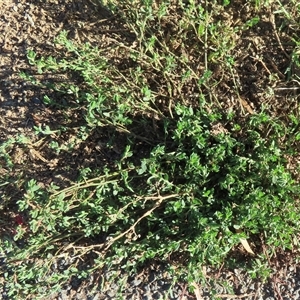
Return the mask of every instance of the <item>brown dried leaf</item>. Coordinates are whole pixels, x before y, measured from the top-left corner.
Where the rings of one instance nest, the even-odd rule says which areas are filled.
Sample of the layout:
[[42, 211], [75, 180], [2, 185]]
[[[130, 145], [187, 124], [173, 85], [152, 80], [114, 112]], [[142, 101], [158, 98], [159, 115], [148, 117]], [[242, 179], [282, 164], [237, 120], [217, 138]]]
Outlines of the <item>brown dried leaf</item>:
[[243, 238], [240, 238], [240, 241], [242, 245], [247, 252], [252, 255], [255, 255], [250, 246], [247, 240]]

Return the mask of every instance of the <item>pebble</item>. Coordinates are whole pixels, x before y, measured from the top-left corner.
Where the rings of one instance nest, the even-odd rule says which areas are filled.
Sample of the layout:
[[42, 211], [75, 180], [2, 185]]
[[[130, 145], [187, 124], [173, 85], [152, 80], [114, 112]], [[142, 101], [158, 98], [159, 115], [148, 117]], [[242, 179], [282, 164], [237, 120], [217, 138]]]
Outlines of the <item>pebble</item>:
[[[108, 275], [109, 271], [105, 271], [101, 278], [91, 275], [85, 281], [74, 276], [63, 286], [61, 291], [43, 299], [46, 300], [112, 300], [118, 299], [131, 300], [158, 300], [162, 299], [175, 300], [192, 300], [196, 299], [194, 294], [188, 290], [183, 291], [184, 284], [174, 284], [160, 271], [150, 271], [141, 276], [127, 278], [127, 276], [120, 274], [115, 281], [110, 282]], [[213, 293], [223, 295], [227, 294], [232, 295], [245, 295], [250, 294], [254, 295], [242, 299], [251, 300], [275, 300], [279, 299], [286, 300], [300, 300], [300, 278], [298, 268], [289, 268], [285, 278], [281, 278], [277, 283], [277, 287], [274, 291], [274, 282], [270, 280], [263, 284], [256, 279], [252, 279], [243, 269], [237, 270], [233, 270], [231, 274], [236, 274], [226, 281], [226, 271], [221, 272], [219, 282], [215, 282], [210, 278], [208, 286], [199, 285], [201, 297], [201, 300], [213, 300]], [[62, 259], [52, 265], [52, 271], [58, 271], [62, 269], [68, 268], [69, 261]], [[9, 299], [7, 295], [8, 291], [5, 286], [0, 286], [0, 299], [4, 300]], [[104, 288], [100, 281], [106, 278], [107, 283]], [[124, 287], [117, 283], [117, 280], [124, 282]], [[282, 299], [278, 296], [277, 291], [280, 291]], [[231, 299], [235, 299], [223, 297], [221, 299]], [[5, 264], [4, 260], [1, 264]], [[97, 283], [96, 278], [99, 278]]]

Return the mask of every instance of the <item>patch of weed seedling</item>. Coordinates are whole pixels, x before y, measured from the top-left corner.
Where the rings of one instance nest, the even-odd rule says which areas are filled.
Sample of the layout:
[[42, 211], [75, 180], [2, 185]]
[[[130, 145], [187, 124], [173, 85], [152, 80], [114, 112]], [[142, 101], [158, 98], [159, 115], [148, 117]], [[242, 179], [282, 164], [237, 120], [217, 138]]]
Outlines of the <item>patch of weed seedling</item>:
[[[109, 35], [109, 48], [94, 47], [89, 44], [77, 45], [67, 38], [67, 32], [63, 31], [55, 41], [72, 54], [61, 60], [51, 57], [38, 59], [33, 49], [28, 52], [28, 61], [40, 71], [76, 73], [83, 84], [58, 83], [51, 85], [51, 89], [64, 94], [77, 108], [81, 108], [86, 122], [80, 129], [84, 141], [92, 130], [109, 128], [116, 135], [121, 132], [125, 135], [123, 151], [115, 160], [113, 169], [109, 166], [81, 169], [78, 181], [64, 189], [52, 184], [44, 188], [34, 180], [28, 181], [24, 194], [18, 201], [19, 210], [28, 216], [26, 223], [18, 227], [13, 239], [25, 241], [20, 249], [13, 241], [1, 240], [0, 249], [6, 256], [4, 276], [9, 297], [19, 299], [32, 295], [37, 299], [59, 288], [73, 276], [83, 279], [96, 270], [109, 270], [115, 279], [120, 269], [132, 275], [147, 262], [155, 260], [164, 263], [174, 279], [187, 282], [191, 288], [198, 282], [203, 282], [202, 267], [208, 265], [217, 267], [225, 263], [234, 248], [241, 244], [251, 247], [248, 254], [255, 255], [250, 273], [266, 278], [268, 274], [267, 261], [259, 250], [258, 239], [251, 241], [251, 237], [262, 236], [270, 255], [278, 249], [295, 249], [295, 235], [299, 232], [300, 213], [297, 198], [299, 191], [295, 177], [288, 168], [288, 161], [296, 152], [291, 150], [299, 139], [297, 129], [297, 111], [290, 115], [291, 124], [289, 128], [281, 119], [270, 115], [265, 108], [247, 115], [240, 104], [226, 109], [217, 91], [221, 81], [213, 72], [217, 64], [223, 69], [223, 77], [232, 77], [232, 86], [239, 98], [239, 88], [234, 73], [234, 56], [237, 36], [257, 24], [258, 18], [253, 18], [238, 26], [221, 18], [230, 7], [230, 2], [204, 1], [203, 5], [195, 1], [170, 1], [159, 4], [154, 1], [112, 1], [111, 8], [127, 25], [131, 34], [135, 35], [134, 42]], [[75, 147], [61, 146], [52, 138], [51, 147], [57, 149], [57, 154], [71, 154]], [[11, 165], [7, 149], [11, 141], [0, 147], [0, 155]], [[52, 134], [51, 128], [37, 128], [39, 136]], [[129, 63], [126, 68], [119, 66], [118, 61], [124, 59]], [[254, 5], [258, 15], [261, 4], [259, 0]], [[56, 100], [46, 97], [47, 106]], [[26, 77], [40, 86], [36, 78]], [[81, 263], [92, 258], [93, 264]], [[61, 134], [55, 131], [55, 138]]]

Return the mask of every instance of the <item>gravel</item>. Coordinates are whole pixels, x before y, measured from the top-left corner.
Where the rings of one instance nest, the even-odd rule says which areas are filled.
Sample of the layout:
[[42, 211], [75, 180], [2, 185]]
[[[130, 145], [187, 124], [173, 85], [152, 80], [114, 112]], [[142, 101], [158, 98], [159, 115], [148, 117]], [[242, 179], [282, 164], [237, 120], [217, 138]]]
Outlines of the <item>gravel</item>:
[[[196, 298], [196, 293], [187, 289], [187, 285], [183, 283], [172, 284], [171, 276], [162, 267], [156, 266], [147, 268], [135, 276], [131, 277], [121, 272], [115, 281], [109, 281], [111, 272], [105, 270], [103, 275], [99, 271], [92, 274], [85, 280], [78, 278], [75, 276], [71, 277], [68, 283], [63, 286], [60, 291], [49, 296], [45, 300], [110, 300], [120, 299], [137, 300], [153, 300], [157, 299], [184, 300], [200, 299], [203, 300], [222, 299], [270, 300], [300, 300], [300, 268], [295, 261], [293, 264], [289, 256], [289, 263], [282, 262], [274, 268], [272, 276], [264, 283], [256, 279], [251, 278], [249, 274], [243, 269], [239, 268], [224, 270], [220, 272], [207, 268], [206, 286], [199, 286], [199, 293], [202, 298]], [[69, 264], [72, 260], [66, 261], [62, 259], [53, 264], [52, 271], [59, 272], [63, 271]], [[8, 297], [8, 290], [5, 285], [5, 281], [0, 276], [0, 299], [6, 300], [15, 299]], [[2, 266], [6, 263], [2, 260]]]
[[[274, 275], [264, 283], [256, 279], [252, 279], [246, 271], [242, 269], [225, 270], [220, 273], [217, 280], [213, 275], [207, 277], [207, 286], [199, 286], [201, 300], [224, 299], [232, 300], [236, 299], [257, 300], [300, 300], [300, 268], [297, 266], [283, 266], [274, 271]], [[188, 291], [185, 284], [179, 283], [172, 286], [171, 278], [162, 270], [145, 270], [142, 275], [138, 275], [132, 278], [125, 275], [118, 277], [119, 281], [123, 276], [126, 283], [122, 287], [115, 282], [109, 282], [102, 291], [98, 286], [99, 282], [95, 282], [95, 278], [99, 278], [98, 274], [88, 280], [90, 283], [82, 288], [80, 284], [76, 285], [70, 283], [69, 287], [64, 289], [59, 293], [48, 298], [47, 300], [67, 300], [72, 299], [85, 300], [101, 300], [105, 299], [110, 300], [118, 299], [139, 300], [170, 299], [168, 300], [188, 300], [197, 299], [194, 292]]]
[[[287, 269], [285, 274], [276, 273], [263, 284], [258, 280], [252, 279], [243, 269], [235, 269], [233, 272], [228, 270], [221, 273], [218, 282], [213, 283], [213, 280], [208, 280], [208, 286], [199, 287], [201, 300], [210, 300], [219, 297], [219, 299], [237, 299], [260, 300], [295, 300], [300, 299], [300, 268], [294, 266]], [[80, 291], [70, 298], [70, 293], [63, 291], [56, 297], [51, 299], [59, 299], [63, 300], [72, 299], [85, 299], [98, 300], [105, 299], [152, 300], [157, 299], [186, 300], [197, 299], [194, 293], [187, 291], [185, 285], [179, 283], [172, 286], [170, 278], [166, 278], [165, 274], [161, 271], [155, 270], [146, 275], [133, 278], [127, 280], [127, 284], [122, 293], [118, 293], [119, 286], [115, 283], [109, 284], [105, 291], [96, 290], [92, 292], [93, 286], [85, 287], [84, 292]]]

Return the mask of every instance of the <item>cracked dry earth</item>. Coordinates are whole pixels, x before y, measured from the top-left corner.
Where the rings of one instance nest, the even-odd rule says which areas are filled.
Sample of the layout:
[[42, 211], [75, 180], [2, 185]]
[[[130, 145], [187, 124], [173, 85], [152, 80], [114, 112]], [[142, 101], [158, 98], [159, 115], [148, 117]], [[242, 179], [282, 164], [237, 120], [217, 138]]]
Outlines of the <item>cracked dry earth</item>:
[[[42, 55], [58, 54], [52, 40], [64, 29], [69, 31], [69, 37], [76, 42], [89, 42], [95, 45], [106, 43], [106, 33], [118, 30], [122, 24], [115, 22], [109, 12], [102, 8], [95, 6], [93, 2], [78, 0], [1, 0], [0, 5], [0, 139], [1, 143], [22, 133], [31, 139], [27, 150], [15, 146], [11, 153], [17, 165], [14, 172], [11, 176], [18, 178], [18, 174], [26, 172], [26, 178], [34, 178], [39, 182], [45, 185], [54, 182], [61, 186], [76, 178], [78, 168], [86, 166], [91, 160], [80, 153], [75, 157], [67, 157], [59, 158], [51, 156], [41, 140], [35, 136], [33, 127], [41, 123], [46, 125], [65, 121], [64, 116], [59, 110], [53, 111], [42, 104], [43, 91], [20, 79], [19, 73], [25, 71], [38, 76], [28, 63], [25, 52], [31, 49]], [[296, 262], [295, 255], [291, 253], [284, 253], [277, 256], [276, 260], [270, 262], [274, 270], [273, 276], [264, 284], [251, 279], [244, 271], [238, 269], [230, 270], [206, 270], [208, 284], [204, 287], [197, 287], [193, 293], [188, 292], [185, 285], [180, 283], [171, 288], [169, 276], [159, 266], [149, 266], [134, 278], [127, 278], [126, 274], [120, 273], [126, 283], [126, 291], [121, 295], [122, 299], [161, 299], [165, 296], [169, 299], [210, 299], [209, 293], [213, 288], [220, 299], [247, 299], [251, 300], [300, 299], [300, 267]], [[106, 299], [116, 299], [119, 287], [114, 283], [105, 281], [105, 274], [96, 273], [85, 281], [74, 278], [65, 286], [61, 287], [61, 291], [52, 295], [49, 299], [89, 299], [93, 300]], [[9, 299], [2, 288], [4, 281], [0, 278], [1, 299]], [[225, 284], [213, 285], [216, 278]], [[0, 230], [0, 234], [10, 226], [8, 223]], [[1, 168], [0, 176], [5, 176], [7, 171]], [[14, 196], [18, 196], [19, 191], [11, 191]], [[234, 293], [228, 291], [226, 284], [230, 286]], [[59, 263], [68, 265], [67, 261]], [[248, 108], [251, 114], [252, 108]]]

